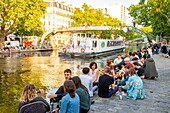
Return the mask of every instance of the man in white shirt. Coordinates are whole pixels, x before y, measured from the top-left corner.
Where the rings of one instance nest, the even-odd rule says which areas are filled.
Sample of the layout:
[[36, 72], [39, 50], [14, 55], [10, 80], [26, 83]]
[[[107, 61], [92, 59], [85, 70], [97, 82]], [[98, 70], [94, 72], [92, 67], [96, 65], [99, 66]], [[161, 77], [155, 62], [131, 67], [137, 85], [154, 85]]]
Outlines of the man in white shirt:
[[87, 88], [91, 98], [93, 95], [93, 79], [90, 75], [89, 77], [89, 73], [90, 69], [86, 67], [84, 67], [82, 71], [84, 73], [78, 77], [80, 78], [83, 85]]
[[122, 59], [120, 54], [119, 53], [117, 57], [114, 61], [115, 66], [116, 65], [120, 63], [121, 61], [122, 63]]

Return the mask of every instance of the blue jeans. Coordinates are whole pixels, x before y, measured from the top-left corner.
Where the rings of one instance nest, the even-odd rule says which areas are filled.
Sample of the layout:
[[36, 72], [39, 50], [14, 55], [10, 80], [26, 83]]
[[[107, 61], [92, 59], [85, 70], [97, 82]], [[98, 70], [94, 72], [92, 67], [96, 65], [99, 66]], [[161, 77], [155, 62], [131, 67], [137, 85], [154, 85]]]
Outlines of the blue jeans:
[[113, 91], [112, 91], [114, 95], [118, 90], [119, 85], [120, 86], [122, 86], [126, 85], [126, 81], [128, 81], [128, 76], [127, 78], [120, 82], [117, 86], [117, 87], [115, 87]]
[[114, 90], [109, 89], [108, 98], [112, 96], [114, 93], [115, 95]]

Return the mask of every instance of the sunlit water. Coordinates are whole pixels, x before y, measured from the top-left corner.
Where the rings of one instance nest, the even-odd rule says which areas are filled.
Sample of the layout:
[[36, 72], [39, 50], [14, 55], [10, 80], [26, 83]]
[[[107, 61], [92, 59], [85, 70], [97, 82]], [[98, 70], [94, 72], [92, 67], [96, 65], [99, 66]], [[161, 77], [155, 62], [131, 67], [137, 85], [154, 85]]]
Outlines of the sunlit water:
[[[30, 53], [14, 54], [4, 55], [0, 54], [0, 113], [17, 113], [19, 99], [25, 85], [29, 83], [31, 83], [35, 84], [37, 89], [41, 88], [45, 89], [46, 94], [49, 89], [57, 88], [61, 85], [63, 84], [64, 79], [63, 72], [66, 68], [70, 68], [72, 70], [72, 74], [73, 76], [78, 75], [80, 75], [83, 67], [88, 67], [90, 62], [93, 61], [97, 62], [99, 68], [103, 68], [105, 63], [109, 59], [113, 59], [115, 58], [117, 54], [111, 55], [113, 56], [94, 58], [96, 59], [74, 59], [64, 58], [58, 57], [57, 52], [58, 51], [52, 51], [54, 52]], [[137, 48], [132, 48], [135, 49]]]

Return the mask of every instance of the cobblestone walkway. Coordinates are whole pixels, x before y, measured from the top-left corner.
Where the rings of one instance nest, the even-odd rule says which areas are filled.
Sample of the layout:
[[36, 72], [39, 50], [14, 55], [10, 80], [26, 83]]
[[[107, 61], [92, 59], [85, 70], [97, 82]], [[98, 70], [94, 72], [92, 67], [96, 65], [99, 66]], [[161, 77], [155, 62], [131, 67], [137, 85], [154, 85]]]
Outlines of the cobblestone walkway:
[[95, 99], [95, 103], [91, 106], [91, 109], [89, 113], [170, 113], [170, 59], [162, 57], [163, 56], [158, 55], [154, 55], [153, 57], [155, 61], [157, 70], [159, 74], [159, 75], [158, 79], [154, 80], [144, 80], [144, 84], [146, 97], [144, 100], [135, 100], [127, 99], [124, 97], [123, 96], [123, 100], [119, 100], [118, 96], [114, 96], [108, 99], [101, 98], [96, 95]]

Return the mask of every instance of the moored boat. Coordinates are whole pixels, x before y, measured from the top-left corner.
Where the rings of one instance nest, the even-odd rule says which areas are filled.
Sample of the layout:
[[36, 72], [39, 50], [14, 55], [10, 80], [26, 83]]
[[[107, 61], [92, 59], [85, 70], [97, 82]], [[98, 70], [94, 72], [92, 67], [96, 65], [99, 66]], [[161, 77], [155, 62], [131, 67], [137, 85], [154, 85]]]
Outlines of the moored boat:
[[70, 45], [66, 47], [61, 47], [59, 52], [58, 53], [59, 56], [67, 56], [73, 58], [77, 57], [84, 58], [89, 58], [99, 56], [104, 56], [113, 54], [115, 52], [122, 52], [124, 50], [125, 46], [124, 41], [120, 39], [103, 39], [97, 38], [90, 34], [84, 33], [73, 33], [72, 35], [72, 39], [70, 39]]

